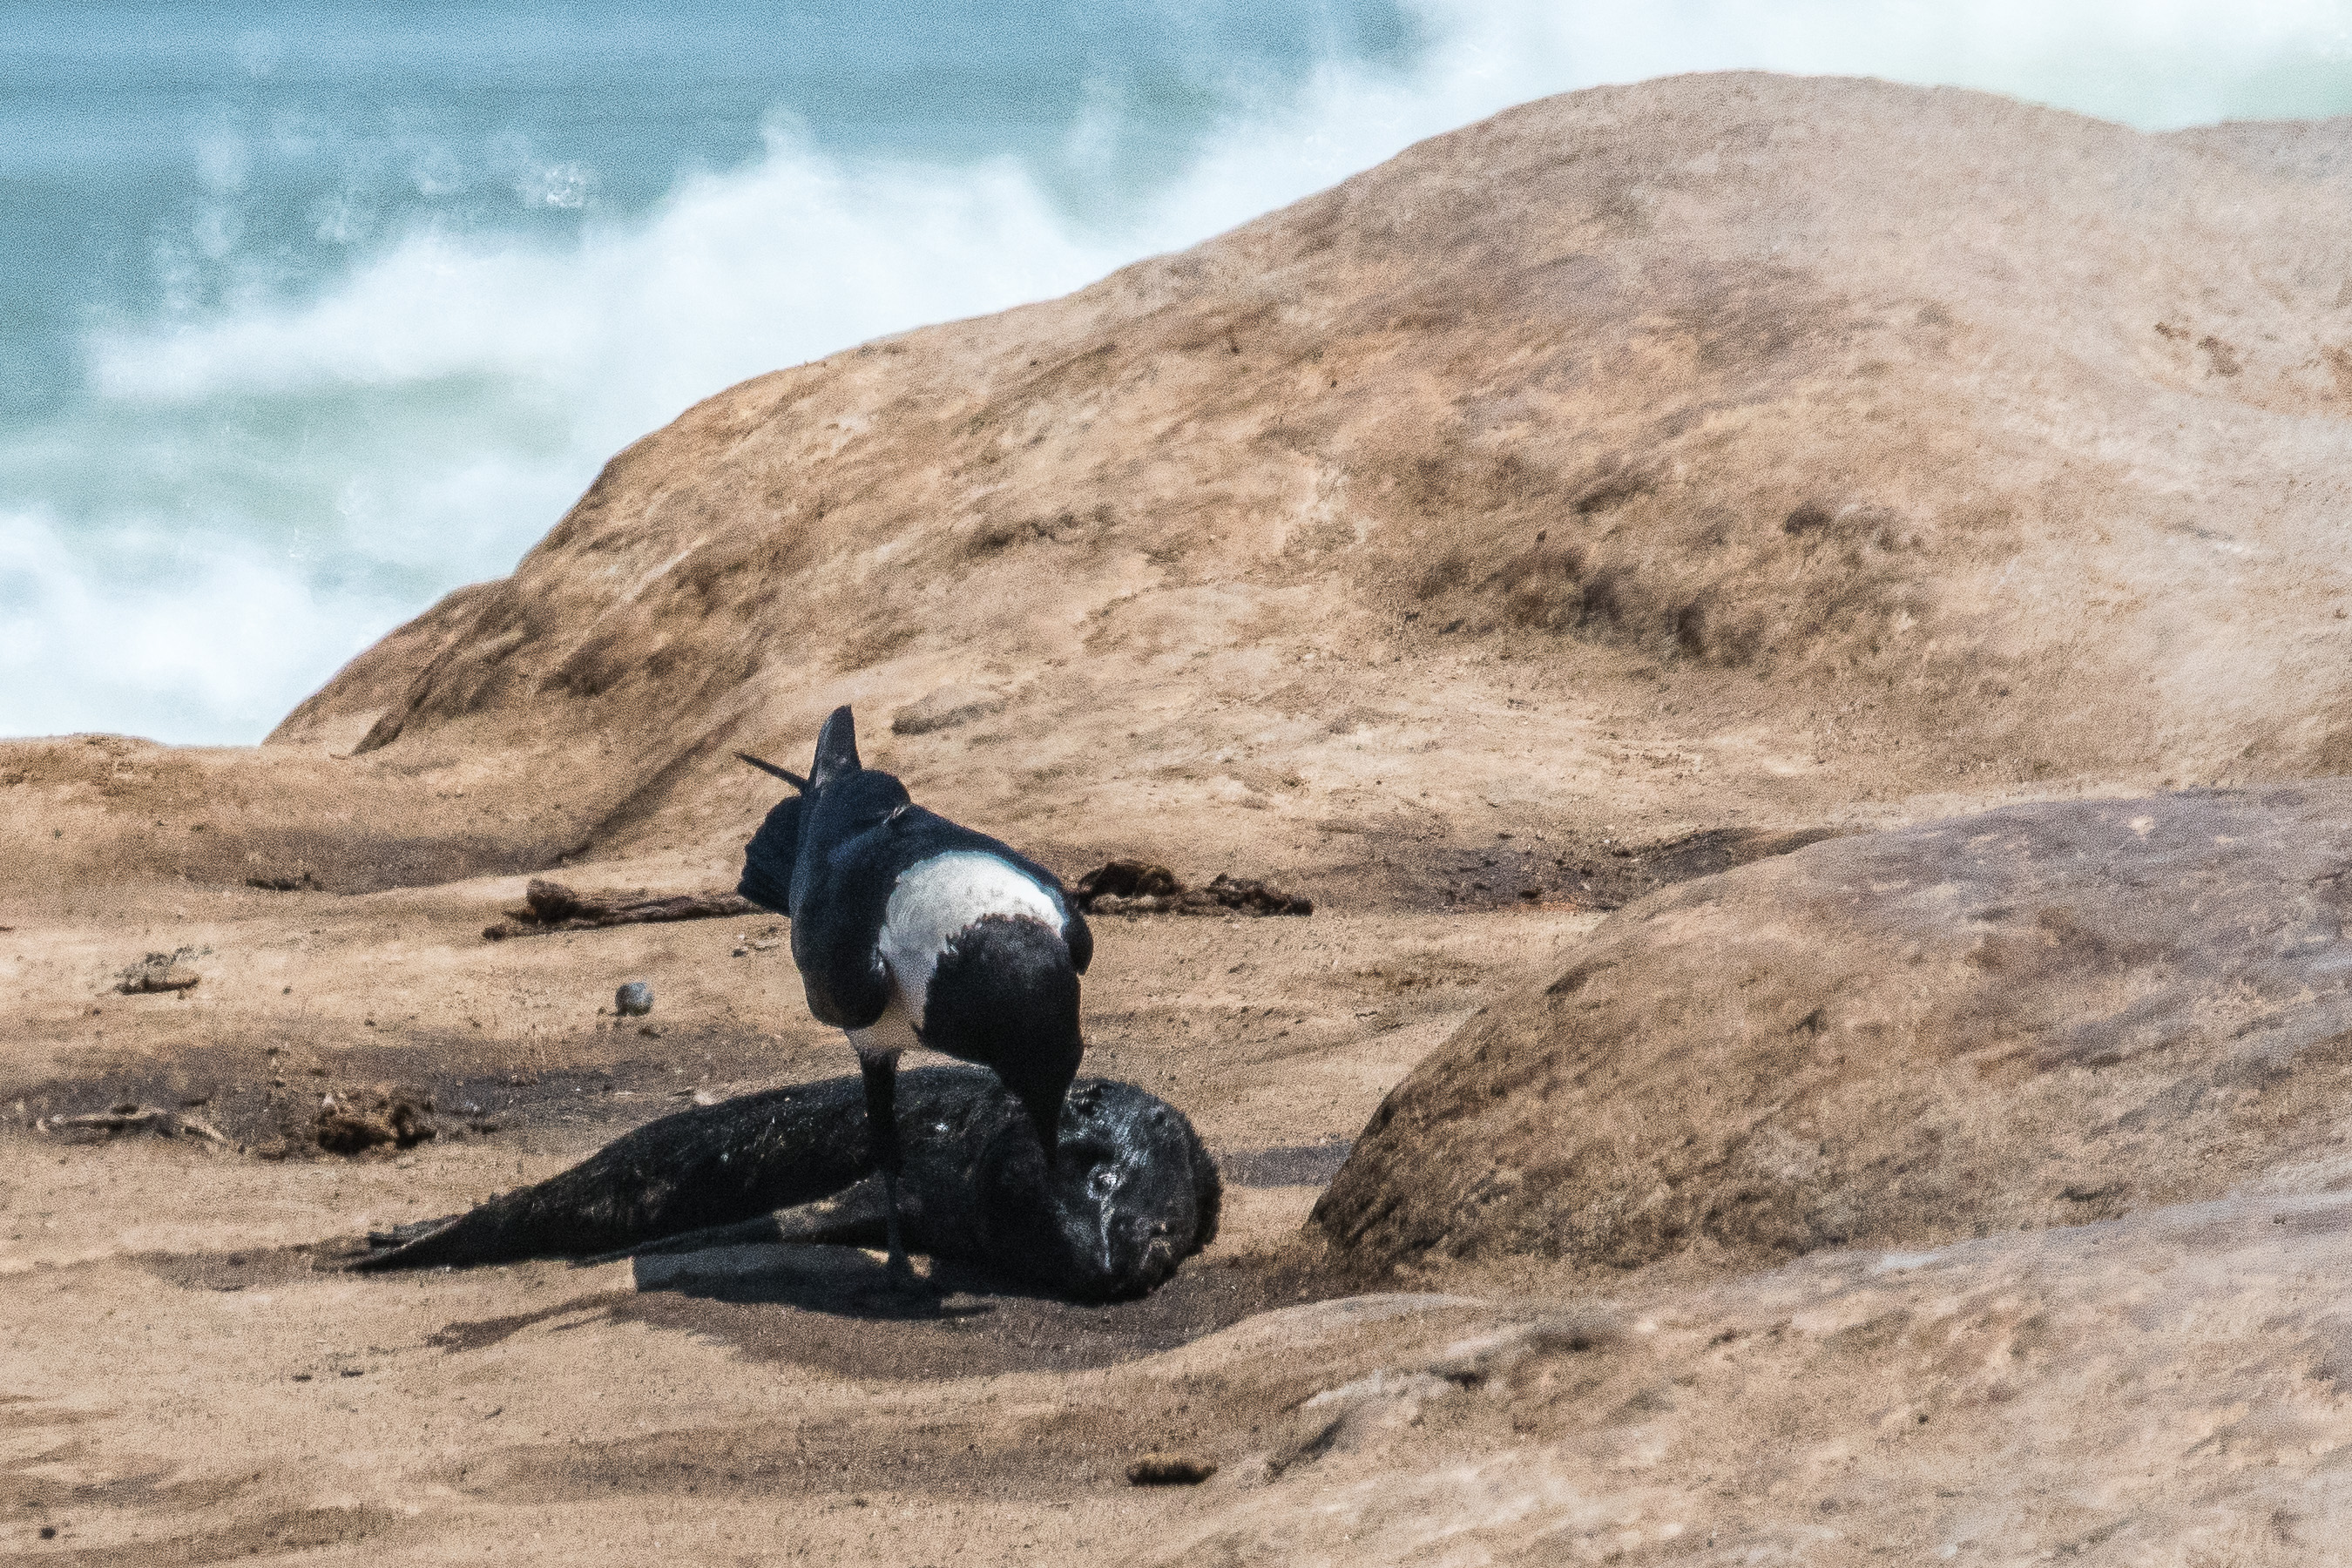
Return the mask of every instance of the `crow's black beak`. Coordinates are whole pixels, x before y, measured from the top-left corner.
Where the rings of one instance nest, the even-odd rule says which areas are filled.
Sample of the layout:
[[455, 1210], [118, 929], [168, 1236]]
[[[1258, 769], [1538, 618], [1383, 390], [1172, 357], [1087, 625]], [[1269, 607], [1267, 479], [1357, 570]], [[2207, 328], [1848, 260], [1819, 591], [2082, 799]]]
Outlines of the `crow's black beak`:
[[1037, 1134], [1046, 1166], [1050, 1170], [1057, 1165], [1058, 1129], [1064, 1095], [1057, 1093], [1051, 1097], [1024, 1098], [1024, 1107]]

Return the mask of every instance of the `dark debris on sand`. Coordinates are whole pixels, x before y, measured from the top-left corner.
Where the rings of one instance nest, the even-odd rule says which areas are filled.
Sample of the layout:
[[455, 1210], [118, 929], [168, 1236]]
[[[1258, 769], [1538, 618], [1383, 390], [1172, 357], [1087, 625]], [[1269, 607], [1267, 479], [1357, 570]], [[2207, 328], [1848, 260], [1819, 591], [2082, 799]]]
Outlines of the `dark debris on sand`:
[[1140, 1486], [1198, 1485], [1217, 1473], [1218, 1466], [1213, 1460], [1175, 1452], [1155, 1452], [1139, 1458], [1128, 1466], [1126, 1475], [1130, 1485]]
[[381, 1088], [368, 1092], [325, 1093], [310, 1128], [311, 1140], [323, 1152], [348, 1156], [389, 1144], [403, 1151], [436, 1136], [433, 1099], [394, 1088]]
[[1218, 874], [1206, 888], [1188, 889], [1165, 867], [1135, 860], [1114, 860], [1086, 873], [1073, 888], [1073, 900], [1084, 912], [1102, 915], [1162, 913], [1198, 915], [1307, 916], [1313, 911], [1312, 900], [1288, 894], [1265, 881]]
[[219, 1146], [231, 1146], [231, 1141], [205, 1120], [181, 1111], [124, 1100], [100, 1111], [40, 1118], [35, 1121], [36, 1131], [47, 1134], [62, 1135], [78, 1142], [99, 1142], [124, 1133], [141, 1133], [162, 1137], [189, 1137]]
[[202, 975], [185, 962], [194, 951], [184, 947], [169, 953], [152, 952], [120, 972], [115, 990], [124, 995], [184, 992], [197, 985]]

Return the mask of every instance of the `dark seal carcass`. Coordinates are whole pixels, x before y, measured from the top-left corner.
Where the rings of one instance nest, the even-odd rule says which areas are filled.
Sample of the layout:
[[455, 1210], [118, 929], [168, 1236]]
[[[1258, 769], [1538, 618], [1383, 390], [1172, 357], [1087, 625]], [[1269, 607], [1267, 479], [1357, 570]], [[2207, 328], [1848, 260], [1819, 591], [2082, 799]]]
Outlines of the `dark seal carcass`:
[[[1133, 1085], [1095, 1079], [1074, 1084], [1061, 1110], [1055, 1163], [1048, 1168], [1027, 1109], [991, 1071], [941, 1066], [901, 1074], [895, 1110], [906, 1162], [898, 1196], [908, 1248], [1075, 1300], [1111, 1300], [1149, 1292], [1214, 1237], [1222, 1196], [1216, 1167], [1189, 1121], [1173, 1107]], [[868, 1147], [864, 1080], [846, 1077], [765, 1091], [661, 1118], [630, 1132], [573, 1168], [456, 1215], [370, 1237], [377, 1249], [352, 1265], [362, 1269], [486, 1264], [533, 1258], [577, 1258], [758, 1240], [880, 1242], [887, 1220]]]

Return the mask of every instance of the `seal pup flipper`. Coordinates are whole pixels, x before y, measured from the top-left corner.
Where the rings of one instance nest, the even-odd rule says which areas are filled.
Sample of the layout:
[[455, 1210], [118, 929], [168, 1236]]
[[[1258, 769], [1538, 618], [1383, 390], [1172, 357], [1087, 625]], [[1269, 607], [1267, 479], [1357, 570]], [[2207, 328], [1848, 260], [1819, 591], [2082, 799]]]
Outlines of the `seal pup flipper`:
[[[886, 1243], [889, 1208], [886, 1186], [877, 1176], [869, 1176], [833, 1196], [774, 1215], [780, 1240], [787, 1244], [873, 1247]], [[919, 1215], [919, 1192], [915, 1205]]]
[[679, 1254], [728, 1247], [778, 1244], [787, 1239], [778, 1223], [778, 1216], [771, 1215], [733, 1224], [698, 1229], [575, 1259], [573, 1267], [586, 1268], [623, 1261], [640, 1256]]
[[719, 1247], [767, 1245], [843, 1245], [863, 1247], [881, 1245], [886, 1236], [885, 1192], [879, 1179], [868, 1176], [838, 1194], [736, 1224], [703, 1228], [575, 1260], [577, 1267], [596, 1266], [644, 1256], [684, 1254]]

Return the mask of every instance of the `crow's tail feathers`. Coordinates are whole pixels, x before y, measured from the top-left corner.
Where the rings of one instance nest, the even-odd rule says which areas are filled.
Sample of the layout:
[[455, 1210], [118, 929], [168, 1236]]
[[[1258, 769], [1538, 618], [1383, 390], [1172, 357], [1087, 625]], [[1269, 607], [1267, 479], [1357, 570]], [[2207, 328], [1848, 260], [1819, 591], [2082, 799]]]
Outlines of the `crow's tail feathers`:
[[738, 890], [745, 899], [776, 912], [789, 914], [789, 895], [800, 834], [803, 797], [795, 795], [775, 805], [746, 847], [744, 867]]
[[734, 753], [738, 759], [792, 785], [795, 790], [804, 794], [809, 789], [809, 781], [802, 776], [770, 762], [743, 752]]

